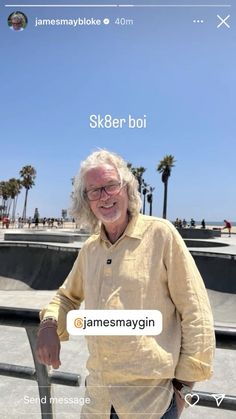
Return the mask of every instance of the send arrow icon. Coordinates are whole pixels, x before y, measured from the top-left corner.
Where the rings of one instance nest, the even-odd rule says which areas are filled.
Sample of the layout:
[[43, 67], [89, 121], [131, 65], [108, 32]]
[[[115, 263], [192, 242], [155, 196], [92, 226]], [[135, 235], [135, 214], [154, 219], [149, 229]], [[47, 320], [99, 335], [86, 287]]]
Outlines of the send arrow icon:
[[225, 394], [211, 394], [212, 397], [214, 397], [217, 405], [217, 407], [219, 407], [225, 397]]

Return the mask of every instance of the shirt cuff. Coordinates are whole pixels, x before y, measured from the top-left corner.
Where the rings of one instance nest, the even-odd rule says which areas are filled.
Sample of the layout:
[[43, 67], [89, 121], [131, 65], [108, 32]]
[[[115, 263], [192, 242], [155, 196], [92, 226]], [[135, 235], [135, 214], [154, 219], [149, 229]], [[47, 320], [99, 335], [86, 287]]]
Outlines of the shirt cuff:
[[[208, 379], [212, 377], [213, 371], [212, 365], [213, 359], [213, 348], [210, 354], [208, 351], [208, 359], [203, 359], [202, 353], [198, 353], [193, 356], [186, 355], [181, 353], [175, 372], [175, 378], [181, 381], [187, 381], [192, 382], [203, 381]], [[211, 354], [212, 353], [212, 357]]]

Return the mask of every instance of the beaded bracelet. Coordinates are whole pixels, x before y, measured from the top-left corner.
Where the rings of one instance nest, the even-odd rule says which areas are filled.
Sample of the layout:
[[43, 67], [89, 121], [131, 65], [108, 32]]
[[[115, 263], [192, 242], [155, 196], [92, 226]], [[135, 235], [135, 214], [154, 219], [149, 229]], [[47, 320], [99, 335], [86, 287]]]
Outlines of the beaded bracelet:
[[44, 319], [43, 319], [40, 324], [39, 327], [39, 331], [40, 331], [47, 328], [57, 328], [57, 320], [55, 318], [49, 317]]
[[52, 322], [56, 323], [57, 325], [57, 320], [53, 317], [47, 317], [43, 319], [40, 324], [43, 324], [49, 321]]

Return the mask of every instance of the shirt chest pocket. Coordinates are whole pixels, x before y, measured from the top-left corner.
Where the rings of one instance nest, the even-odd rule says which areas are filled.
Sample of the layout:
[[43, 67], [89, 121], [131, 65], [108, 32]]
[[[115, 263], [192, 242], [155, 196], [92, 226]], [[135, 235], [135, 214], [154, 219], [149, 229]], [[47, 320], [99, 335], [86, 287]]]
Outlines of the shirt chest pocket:
[[118, 273], [117, 278], [120, 288], [121, 293], [124, 294], [126, 293], [130, 295], [131, 294], [138, 296], [140, 296], [145, 288], [147, 279], [144, 267], [138, 266], [136, 258], [124, 258], [118, 268], [117, 273]]

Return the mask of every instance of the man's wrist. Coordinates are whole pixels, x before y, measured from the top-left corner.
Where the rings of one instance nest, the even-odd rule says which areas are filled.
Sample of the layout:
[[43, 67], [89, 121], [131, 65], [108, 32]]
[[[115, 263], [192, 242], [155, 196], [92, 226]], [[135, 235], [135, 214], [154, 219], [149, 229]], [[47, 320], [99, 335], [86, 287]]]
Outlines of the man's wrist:
[[57, 322], [56, 318], [50, 317], [44, 317], [46, 318], [42, 319], [39, 325], [38, 332], [37, 331], [37, 336], [39, 336], [42, 331], [46, 329], [55, 329], [53, 330], [57, 331]]
[[191, 387], [191, 389], [192, 389], [195, 383], [196, 382], [185, 381], [187, 380], [181, 380], [174, 378], [172, 381], [173, 385], [177, 390], [178, 388], [178, 387], [183, 385], [186, 386]]
[[173, 386], [175, 391], [176, 391], [184, 403], [185, 401], [185, 407], [187, 407], [188, 406], [186, 398], [187, 397], [190, 395], [191, 398], [191, 393], [194, 383], [190, 382], [183, 382], [174, 378], [172, 381]]
[[46, 327], [50, 325], [50, 327], [57, 327], [57, 319], [53, 317], [46, 317], [42, 319], [40, 323], [40, 327], [44, 327], [44, 326]]

